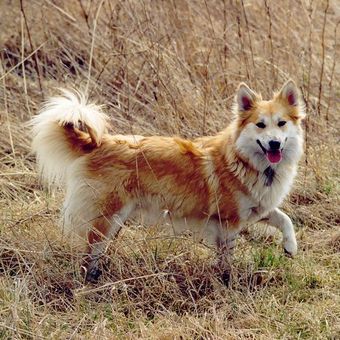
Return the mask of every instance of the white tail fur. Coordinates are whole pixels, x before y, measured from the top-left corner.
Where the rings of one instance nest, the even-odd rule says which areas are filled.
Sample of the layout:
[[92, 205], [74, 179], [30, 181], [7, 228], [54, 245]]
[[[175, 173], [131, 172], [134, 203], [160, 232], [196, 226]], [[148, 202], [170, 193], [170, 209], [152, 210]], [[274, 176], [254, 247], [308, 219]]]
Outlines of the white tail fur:
[[83, 94], [76, 92], [71, 92], [66, 90], [62, 90], [62, 96], [52, 98], [48, 100], [38, 114], [31, 121], [33, 138], [32, 147], [37, 156], [38, 168], [43, 180], [50, 184], [61, 184], [65, 182], [68, 167], [78, 158], [82, 155], [80, 152], [76, 153], [71, 147], [66, 130], [67, 125], [74, 133], [75, 129], [82, 130], [86, 127], [88, 140], [95, 146], [99, 146], [103, 136], [106, 131], [107, 121], [107, 116], [101, 111], [101, 107], [93, 104], [86, 104], [86, 98]]

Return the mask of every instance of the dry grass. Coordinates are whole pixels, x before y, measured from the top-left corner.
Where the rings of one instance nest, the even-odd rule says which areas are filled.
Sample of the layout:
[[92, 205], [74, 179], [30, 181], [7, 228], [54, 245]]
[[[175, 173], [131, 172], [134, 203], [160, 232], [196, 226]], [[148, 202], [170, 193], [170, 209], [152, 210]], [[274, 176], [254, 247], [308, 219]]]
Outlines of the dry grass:
[[[2, 17], [0, 24], [0, 216], [0, 338], [7, 338], [182, 338], [237, 338], [337, 339], [340, 333], [340, 283], [339, 140], [339, 49], [339, 5], [335, 0], [311, 1], [214, 1], [195, 0], [171, 1], [130, 0], [122, 1], [62, 1], [38, 0], [20, 1], [0, 1]], [[247, 82], [266, 96], [290, 76], [300, 84], [308, 109], [306, 124], [306, 154], [294, 191], [283, 207], [295, 221], [300, 247], [299, 255], [293, 260], [283, 257], [277, 235], [270, 237], [252, 230], [243, 235], [238, 244], [232, 285], [228, 288], [220, 282], [211, 264], [213, 251], [192, 243], [190, 239], [169, 239], [153, 230], [140, 227], [127, 228], [107, 253], [104, 276], [97, 285], [85, 286], [79, 269], [80, 255], [71, 251], [57, 227], [62, 192], [49, 195], [40, 186], [29, 145], [29, 134], [24, 124], [37, 110], [42, 101], [58, 87], [74, 87], [88, 89], [91, 98], [106, 105], [115, 133], [176, 134], [191, 137], [214, 133], [230, 120], [230, 107], [236, 86], [241, 81]]]

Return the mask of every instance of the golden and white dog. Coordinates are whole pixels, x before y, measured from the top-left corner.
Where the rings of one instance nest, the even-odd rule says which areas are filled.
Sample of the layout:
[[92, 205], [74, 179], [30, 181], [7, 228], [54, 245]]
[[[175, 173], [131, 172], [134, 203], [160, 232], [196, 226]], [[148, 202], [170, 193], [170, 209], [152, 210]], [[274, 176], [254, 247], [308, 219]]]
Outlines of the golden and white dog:
[[63, 208], [63, 224], [66, 229], [86, 240], [89, 256], [87, 279], [94, 280], [99, 274], [98, 259], [109, 239], [117, 235], [125, 220], [141, 210], [154, 220], [162, 221], [176, 232], [191, 230], [194, 235], [216, 245], [220, 259], [227, 257], [234, 246], [236, 236], [245, 225], [263, 220], [282, 231], [285, 253], [296, 255], [297, 245], [293, 226], [289, 217], [278, 208], [289, 191], [297, 170], [297, 164], [303, 150], [303, 133], [300, 122], [304, 117], [304, 107], [297, 88], [293, 81], [289, 81], [267, 102], [243, 83], [238, 87], [234, 108], [235, 118], [227, 128], [216, 135], [190, 141], [179, 137], [153, 137], [113, 135], [107, 133], [107, 117], [98, 106], [86, 103], [84, 96], [65, 91], [62, 96], [50, 99], [33, 121], [33, 149], [36, 154], [41, 175], [50, 184], [55, 183], [66, 186], [66, 197]]

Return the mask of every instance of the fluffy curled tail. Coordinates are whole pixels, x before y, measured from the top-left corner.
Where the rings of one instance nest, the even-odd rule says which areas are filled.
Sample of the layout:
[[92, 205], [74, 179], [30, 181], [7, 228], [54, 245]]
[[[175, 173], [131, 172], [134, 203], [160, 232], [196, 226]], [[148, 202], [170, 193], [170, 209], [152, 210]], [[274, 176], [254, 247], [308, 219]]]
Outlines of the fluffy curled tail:
[[100, 146], [103, 136], [106, 132], [107, 124], [107, 117], [101, 110], [100, 106], [86, 103], [86, 99], [84, 95], [80, 93], [62, 90], [62, 95], [48, 100], [38, 114], [31, 121], [33, 138], [32, 145], [32, 149], [36, 153], [39, 172], [44, 180], [49, 184], [63, 184], [67, 175], [67, 170], [76, 159]]

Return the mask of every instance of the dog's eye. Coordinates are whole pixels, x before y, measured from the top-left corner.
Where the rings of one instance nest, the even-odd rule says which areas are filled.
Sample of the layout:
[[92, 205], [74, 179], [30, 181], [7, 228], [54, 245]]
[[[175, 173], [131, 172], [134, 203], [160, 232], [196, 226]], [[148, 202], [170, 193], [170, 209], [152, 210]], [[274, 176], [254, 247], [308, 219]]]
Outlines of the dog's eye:
[[278, 124], [279, 127], [281, 127], [285, 125], [286, 123], [286, 121], [279, 121]]
[[262, 129], [263, 129], [267, 126], [262, 122], [260, 122], [256, 124], [256, 126]]

